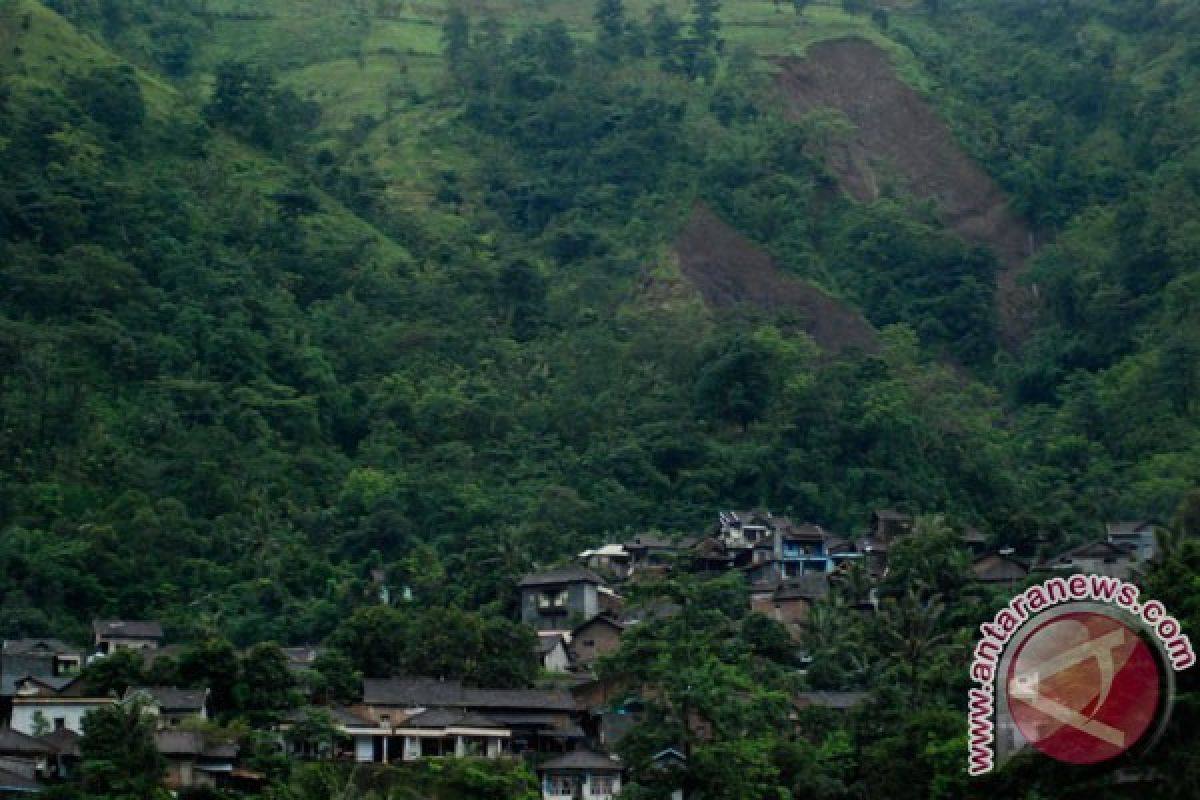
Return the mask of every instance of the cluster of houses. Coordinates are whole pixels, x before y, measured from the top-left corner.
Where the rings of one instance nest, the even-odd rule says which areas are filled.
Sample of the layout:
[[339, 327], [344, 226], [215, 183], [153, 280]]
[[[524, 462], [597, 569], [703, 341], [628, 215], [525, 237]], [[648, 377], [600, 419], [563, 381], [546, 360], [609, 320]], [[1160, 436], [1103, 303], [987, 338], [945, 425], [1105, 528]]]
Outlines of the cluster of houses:
[[[536, 762], [545, 798], [584, 797], [605, 800], [619, 793], [623, 768], [614, 758], [588, 748], [595, 739], [595, 727], [573, 693], [560, 689], [477, 689], [450, 681], [396, 678], [364, 680], [361, 701], [351, 707], [327, 709], [336, 736], [332, 746], [313, 749], [308, 743], [288, 741], [287, 731], [311, 709], [299, 709], [276, 727], [280, 749], [298, 757], [332, 757], [363, 763], [390, 764], [443, 757], [530, 758]], [[173, 790], [200, 788], [258, 788], [264, 777], [239, 766], [239, 745], [201, 724], [209, 718], [210, 692], [206, 689], [149, 686], [128, 688], [123, 697], [90, 694], [80, 676], [86, 663], [123, 649], [137, 649], [149, 662], [163, 653], [163, 630], [156, 621], [95, 621], [93, 645], [88, 652], [53, 638], [3, 641], [0, 662], [0, 795], [36, 793], [78, 768], [84, 715], [118, 703], [137, 703], [153, 720], [155, 744], [167, 764], [166, 787]], [[315, 660], [316, 648], [289, 648], [284, 653], [298, 670]]]
[[154, 717], [155, 743], [167, 765], [167, 785], [172, 788], [235, 786], [241, 778], [253, 784], [255, 775], [235, 768], [239, 749], [235, 742], [210, 740], [204, 733], [187, 728], [186, 721], [208, 719], [209, 693], [206, 689], [166, 687], [130, 687], [122, 698], [89, 692], [81, 676], [85, 662], [130, 648], [151, 661], [162, 647], [164, 634], [158, 621], [102, 620], [93, 623], [94, 643], [88, 652], [53, 638], [4, 640], [0, 655], [0, 794], [41, 792], [46, 782], [68, 777], [80, 761], [80, 742], [85, 714], [112, 704], [138, 702], [146, 714]]
[[[845, 537], [766, 512], [722, 512], [709, 535], [676, 539], [648, 534], [580, 553], [576, 565], [528, 575], [519, 582], [521, 620], [538, 632], [538, 654], [545, 670], [562, 675], [545, 683], [559, 688], [482, 689], [430, 678], [365, 679], [358, 704], [325, 710], [336, 734], [331, 742], [317, 744], [295, 741], [286, 734], [312, 710], [300, 709], [276, 726], [281, 749], [296, 757], [337, 758], [364, 764], [387, 764], [445, 757], [526, 758], [536, 765], [545, 800], [571, 797], [606, 800], [620, 792], [623, 766], [607, 752], [638, 718], [636, 687], [595, 679], [595, 660], [618, 649], [624, 632], [634, 625], [679, 611], [668, 604], [647, 608], [627, 606], [620, 593], [623, 586], [680, 569], [706, 573], [737, 571], [748, 581], [752, 608], [782, 622], [799, 641], [810, 609], [838, 581], [856, 574], [864, 590], [855, 608], [870, 614], [879, 604], [873, 586], [888, 573], [888, 548], [915, 531], [910, 516], [887, 510], [874, 512], [864, 535]], [[240, 767], [238, 743], [214, 737], [211, 728], [189, 723], [208, 719], [210, 695], [206, 689], [149, 686], [129, 688], [123, 697], [93, 696], [79, 678], [86, 663], [120, 650], [137, 650], [148, 663], [165, 652], [162, 626], [153, 621], [101, 620], [93, 624], [94, 641], [88, 652], [51, 638], [4, 641], [0, 657], [0, 794], [35, 792], [72, 772], [79, 762], [83, 717], [91, 710], [136, 700], [154, 720], [155, 743], [168, 765], [168, 788], [225, 787], [254, 789], [263, 777]], [[1126, 578], [1154, 554], [1155, 526], [1147, 521], [1108, 524], [1105, 538], [1039, 561], [1004, 550], [988, 550], [986, 538], [972, 530], [961, 536], [972, 554], [972, 569], [980, 582], [1016, 586], [1035, 570], [1083, 571]], [[797, 708], [814, 705], [845, 711], [865, 698], [857, 692], [810, 692], [795, 698]], [[315, 661], [317, 648], [286, 648], [291, 667], [300, 672]], [[658, 757], [669, 766], [685, 757], [670, 749]]]
[[[649, 533], [620, 544], [607, 544], [578, 554], [578, 565], [527, 576], [519, 582], [521, 619], [539, 632], [539, 654], [545, 670], [587, 674], [598, 657], [618, 649], [622, 631], [660, 609], [626, 608], [619, 591], [628, 583], [659, 578], [674, 568], [703, 573], [737, 571], [748, 581], [751, 608], [782, 623], [799, 643], [810, 609], [838, 582], [853, 583], [860, 596], [852, 597], [851, 608], [868, 612], [878, 609], [877, 583], [887, 575], [889, 548], [915, 531], [913, 517], [890, 509], [872, 512], [865, 532], [856, 536], [841, 536], [812, 523], [801, 523], [763, 511], [723, 511], [708, 535], [674, 538]], [[1033, 572], [1078, 571], [1128, 579], [1155, 554], [1156, 524], [1148, 521], [1108, 523], [1104, 537], [1045, 558], [1004, 549], [989, 549], [986, 535], [970, 527], [960, 535], [963, 547], [971, 554], [971, 571], [980, 583], [1016, 587]]]

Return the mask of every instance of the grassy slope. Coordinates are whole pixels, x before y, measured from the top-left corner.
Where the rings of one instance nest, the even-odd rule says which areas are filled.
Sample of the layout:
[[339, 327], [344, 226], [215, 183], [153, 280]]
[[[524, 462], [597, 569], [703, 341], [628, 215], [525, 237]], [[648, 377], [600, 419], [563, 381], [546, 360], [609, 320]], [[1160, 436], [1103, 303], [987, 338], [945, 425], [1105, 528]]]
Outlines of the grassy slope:
[[[352, 0], [259, 0], [215, 0], [209, 4], [212, 34], [197, 58], [201, 74], [230, 57], [264, 61], [279, 70], [285, 83], [321, 105], [328, 133], [349, 130], [357, 117], [369, 116], [381, 122], [360, 150], [393, 185], [392, 196], [398, 208], [427, 211], [432, 178], [441, 170], [462, 166], [474, 156], [456, 148], [443, 134], [447, 111], [430, 104], [408, 102], [412, 93], [427, 96], [436, 89], [442, 74], [440, 29], [450, 2], [401, 3], [395, 12]], [[747, 46], [760, 56], [801, 55], [813, 42], [848, 36], [862, 36], [890, 51], [904, 80], [921, 89], [926, 81], [911, 53], [878, 30], [866, 16], [845, 14], [838, 2], [817, 2], [799, 17], [786, 2], [777, 6], [770, 0], [726, 2], [722, 11], [723, 33], [730, 47]], [[476, 23], [485, 14], [494, 13], [510, 33], [528, 24], [562, 19], [580, 39], [591, 36], [593, 4], [590, 0], [492, 0], [466, 4]], [[625, 4], [630, 18], [643, 19], [656, 0], [631, 0]], [[689, 0], [670, 0], [665, 4], [681, 19], [689, 16]]]

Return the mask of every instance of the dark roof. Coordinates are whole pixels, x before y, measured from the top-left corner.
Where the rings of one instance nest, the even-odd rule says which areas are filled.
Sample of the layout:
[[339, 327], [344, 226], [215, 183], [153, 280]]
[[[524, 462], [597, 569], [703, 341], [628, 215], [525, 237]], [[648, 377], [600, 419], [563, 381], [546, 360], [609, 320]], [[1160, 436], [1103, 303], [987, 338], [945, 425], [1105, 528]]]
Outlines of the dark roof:
[[93, 630], [97, 636], [148, 639], [163, 639], [163, 633], [160, 622], [152, 620], [95, 620], [93, 624]]
[[572, 631], [572, 636], [585, 629], [597, 623], [605, 624], [619, 631], [624, 631], [625, 625], [617, 621], [607, 614], [598, 614], [575, 627]]
[[0, 792], [11, 792], [34, 793], [43, 791], [43, 786], [34, 780], [4, 769], [0, 769]]
[[5, 654], [0, 657], [0, 694], [11, 696], [16, 693], [16, 684], [19, 680], [29, 677], [53, 677], [53, 662], [51, 658], [38, 655], [16, 654]]
[[11, 639], [4, 641], [2, 651], [4, 655], [41, 655], [48, 657], [55, 655], [81, 655], [82, 650], [67, 644], [60, 640], [52, 638]]
[[561, 633], [556, 632], [548, 635], [539, 633], [537, 645], [535, 647], [535, 652], [542, 656], [549, 654], [554, 648], [561, 644], [565, 647], [565, 641]]
[[1030, 571], [1030, 564], [1007, 553], [992, 552], [984, 554], [973, 560], [971, 567], [977, 578], [985, 582], [992, 581], [1006, 581], [1023, 577]]
[[198, 689], [167, 687], [128, 687], [125, 696], [126, 701], [136, 694], [144, 694], [164, 712], [181, 711], [199, 712], [204, 709], [207, 695], [207, 689]]
[[203, 735], [197, 732], [174, 730], [157, 731], [154, 736], [156, 748], [164, 755], [188, 755], [199, 756], [205, 749], [205, 743]]
[[533, 587], [547, 585], [582, 582], [603, 585], [602, 579], [590, 570], [580, 567], [566, 567], [545, 572], [527, 575], [519, 582], [518, 587]]
[[806, 523], [801, 525], [789, 527], [783, 534], [785, 540], [810, 541], [822, 541], [830, 537], [830, 534], [823, 529], [818, 525]]
[[814, 691], [812, 692], [802, 692], [796, 695], [794, 699], [795, 705], [800, 707], [817, 706], [841, 710], [849, 709], [866, 701], [870, 693], [863, 691]]
[[554, 729], [561, 719], [560, 715], [544, 713], [512, 712], [489, 712], [488, 718], [510, 727], [534, 728], [539, 729]]
[[529, 709], [557, 711], [573, 711], [577, 708], [570, 695], [564, 692], [552, 690], [514, 689], [503, 690], [467, 688], [455, 681], [440, 681], [428, 678], [364, 679], [364, 703], [371, 705], [388, 705], [410, 707]]
[[445, 709], [433, 709], [414, 716], [403, 723], [404, 727], [435, 729], [454, 727], [464, 727], [490, 729], [504, 729], [505, 725], [481, 714]]
[[1097, 540], [1080, 545], [1063, 552], [1049, 560], [1049, 564], [1063, 564], [1068, 563], [1077, 557], [1095, 557], [1099, 556], [1125, 558], [1131, 557], [1131, 550], [1126, 547], [1103, 540]]
[[231, 761], [237, 758], [240, 748], [238, 744], [231, 742], [220, 742], [216, 743], [206, 743], [200, 755], [203, 758], [213, 760]]
[[10, 728], [0, 728], [0, 754], [13, 755], [53, 755], [56, 751], [48, 744], [33, 737], [24, 734]]
[[82, 737], [77, 733], [65, 727], [36, 738], [54, 749], [59, 755], [80, 757], [79, 741]]
[[336, 723], [349, 727], [373, 727], [377, 724], [372, 720], [360, 715], [351, 709], [342, 707], [336, 707], [329, 710], [332, 717]]
[[545, 762], [539, 767], [539, 771], [587, 771], [591, 772], [602, 771], [620, 772], [623, 768], [620, 763], [609, 756], [589, 750], [576, 750]]
[[873, 516], [881, 520], [896, 521], [910, 521], [911, 517], [904, 513], [891, 509], [881, 509], [873, 512]]
[[684, 545], [666, 536], [651, 533], [636, 535], [632, 540], [623, 544], [626, 550], [654, 548], [663, 549], [676, 549]]
[[1136, 520], [1132, 521], [1119, 521], [1106, 523], [1106, 531], [1110, 536], [1117, 535], [1130, 535], [1150, 533], [1154, 532], [1156, 526], [1154, 522], [1143, 520]]
[[828, 594], [830, 587], [827, 573], [808, 573], [795, 578], [789, 579], [778, 587], [774, 594], [774, 599], [801, 599], [816, 600]]
[[669, 601], [661, 600], [652, 604], [627, 607], [622, 611], [621, 622], [626, 625], [652, 620], [673, 618], [682, 612], [682, 606]]
[[351, 709], [344, 707], [305, 706], [293, 709], [284, 715], [283, 720], [292, 723], [303, 721], [314, 713], [324, 712], [328, 714], [334, 723], [349, 727], [377, 727], [376, 722], [357, 713]]
[[76, 675], [30, 675], [14, 676], [14, 683], [18, 685], [28, 682], [33, 682], [38, 684], [56, 694], [62, 693], [66, 689], [72, 686], [80, 677]]

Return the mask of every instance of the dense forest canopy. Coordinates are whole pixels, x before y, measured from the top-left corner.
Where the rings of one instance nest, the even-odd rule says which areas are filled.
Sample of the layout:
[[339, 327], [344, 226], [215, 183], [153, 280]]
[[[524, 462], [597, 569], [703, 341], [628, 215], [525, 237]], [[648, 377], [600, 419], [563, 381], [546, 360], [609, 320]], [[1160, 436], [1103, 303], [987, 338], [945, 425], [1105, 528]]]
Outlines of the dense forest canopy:
[[[719, 3], [715, 1], [413, 4], [397, 0], [0, 0], [0, 637], [53, 635], [82, 641], [93, 616], [158, 617], [178, 641], [300, 644], [370, 635], [378, 569], [397, 596], [446, 616], [407, 622], [418, 631], [452, 624], [481, 649], [524, 640], [500, 621], [514, 618], [516, 578], [596, 544], [647, 531], [702, 533], [720, 508], [763, 507], [850, 534], [878, 507], [941, 515], [985, 531], [993, 544], [1046, 552], [1098, 536], [1106, 519], [1173, 519], [1200, 474], [1200, 9], [1172, 0], [960, 0]], [[1037, 300], [1035, 325], [1022, 342], [998, 333], [997, 253], [955, 234], [943, 210], [877, 164], [878, 192], [864, 201], [838, 188], [855, 125], [839, 112], [790, 114], [777, 89], [781, 65], [819, 41], [871, 41], [945, 123], [960, 148], [1001, 186], [1037, 246], [1019, 281]], [[831, 349], [794, 307], [708, 304], [681, 266], [677, 237], [697, 208], [710, 209], [794, 280], [858, 313], [875, 329], [871, 345]], [[771, 742], [730, 743], [729, 762], [760, 766], [763, 782], [838, 763], [850, 741], [824, 741], [770, 754]], [[730, 655], [714, 636], [710, 680], [737, 664], [777, 680], [768, 637], [725, 619], [751, 645]], [[958, 737], [958, 715], [943, 708], [895, 724]], [[887, 739], [871, 757], [905, 760], [917, 775], [956, 751], [886, 752]], [[528, 665], [498, 663], [461, 676], [487, 683], [521, 683]], [[940, 683], [954, 658], [940, 650], [922, 675], [947, 704], [962, 699]], [[826, 645], [887, 652], [886, 624]], [[644, 642], [670, 692], [674, 639]], [[898, 773], [872, 789], [887, 795], [910, 779]]]

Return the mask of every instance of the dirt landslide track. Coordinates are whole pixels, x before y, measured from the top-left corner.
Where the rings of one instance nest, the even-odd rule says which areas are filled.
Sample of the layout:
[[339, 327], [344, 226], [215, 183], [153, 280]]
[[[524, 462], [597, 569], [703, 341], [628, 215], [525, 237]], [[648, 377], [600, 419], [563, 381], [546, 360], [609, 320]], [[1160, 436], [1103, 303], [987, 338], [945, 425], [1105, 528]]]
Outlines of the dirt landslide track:
[[897, 77], [887, 54], [867, 40], [853, 38], [822, 42], [809, 47], [806, 58], [779, 60], [778, 86], [797, 118], [820, 107], [831, 108], [843, 113], [856, 128], [847, 143], [827, 155], [827, 164], [836, 176], [843, 191], [860, 202], [875, 200], [881, 176], [895, 176], [914, 197], [934, 200], [945, 225], [967, 242], [990, 248], [998, 258], [997, 299], [1001, 339], [1009, 346], [1018, 346], [1030, 332], [1036, 307], [1034, 293], [1016, 283], [1032, 252], [1033, 236], [1026, 223], [1009, 210], [1008, 200], [998, 185], [958, 146], [947, 126], [920, 96]]
[[701, 205], [695, 208], [687, 224], [675, 239], [675, 249], [682, 273], [699, 292], [708, 305], [717, 309], [731, 309], [743, 304], [768, 311], [790, 313], [799, 317], [804, 328], [825, 351], [836, 353], [855, 349], [871, 352], [878, 350], [878, 340], [874, 328], [858, 313], [809, 283], [782, 272], [767, 253], [738, 233], [706, 207]]

